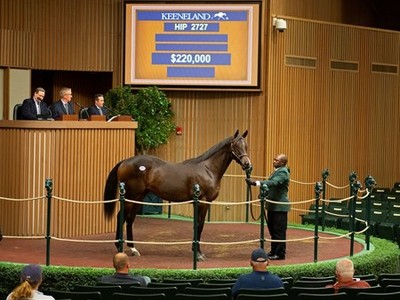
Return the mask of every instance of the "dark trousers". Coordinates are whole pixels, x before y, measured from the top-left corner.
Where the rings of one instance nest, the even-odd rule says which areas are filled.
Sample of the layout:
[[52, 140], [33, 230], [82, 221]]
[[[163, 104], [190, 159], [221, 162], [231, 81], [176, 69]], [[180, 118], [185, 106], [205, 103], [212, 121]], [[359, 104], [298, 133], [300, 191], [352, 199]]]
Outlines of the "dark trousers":
[[[268, 229], [272, 240], [286, 240], [287, 222], [287, 212], [268, 211], [267, 213], [268, 225]], [[286, 252], [286, 242], [271, 242], [271, 254], [279, 256], [285, 256]]]

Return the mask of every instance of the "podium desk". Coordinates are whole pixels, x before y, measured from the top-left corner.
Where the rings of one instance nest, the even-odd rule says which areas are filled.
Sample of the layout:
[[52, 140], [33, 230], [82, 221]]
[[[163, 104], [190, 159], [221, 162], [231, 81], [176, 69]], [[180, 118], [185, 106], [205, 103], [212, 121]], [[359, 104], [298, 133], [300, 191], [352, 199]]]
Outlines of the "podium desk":
[[58, 118], [55, 120], [60, 121], [78, 121], [79, 119], [79, 115], [77, 114], [64, 114], [62, 115]]
[[88, 117], [88, 120], [91, 121], [106, 121], [106, 116], [104, 115], [92, 115]]
[[[0, 169], [2, 174], [0, 180], [0, 196], [5, 198], [24, 199], [46, 196], [45, 180], [50, 177], [53, 182], [53, 195], [62, 198], [93, 202], [103, 200], [104, 187], [108, 174], [118, 161], [134, 156], [135, 146], [135, 131], [138, 122], [70, 121], [32, 121], [18, 120], [16, 121], [0, 121]], [[97, 204], [84, 204], [58, 200], [52, 198], [52, 234], [59, 237], [68, 237], [109, 232], [115, 231], [115, 221], [106, 222], [103, 211], [103, 203]], [[44, 197], [39, 200], [25, 201], [12, 201], [0, 200], [0, 227], [5, 235], [45, 235], [47, 202]]]

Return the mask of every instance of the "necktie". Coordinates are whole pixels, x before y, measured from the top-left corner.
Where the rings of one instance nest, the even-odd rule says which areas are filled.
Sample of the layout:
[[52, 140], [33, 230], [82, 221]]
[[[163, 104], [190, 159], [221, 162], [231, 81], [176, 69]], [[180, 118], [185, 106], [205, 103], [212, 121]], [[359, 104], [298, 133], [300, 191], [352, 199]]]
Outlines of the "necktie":
[[64, 104], [65, 109], [67, 114], [69, 114], [68, 105], [69, 104]]
[[40, 103], [36, 101], [35, 100], [36, 103], [37, 115], [40, 115], [41, 114]]
[[101, 108], [98, 108], [100, 115], [103, 115]]

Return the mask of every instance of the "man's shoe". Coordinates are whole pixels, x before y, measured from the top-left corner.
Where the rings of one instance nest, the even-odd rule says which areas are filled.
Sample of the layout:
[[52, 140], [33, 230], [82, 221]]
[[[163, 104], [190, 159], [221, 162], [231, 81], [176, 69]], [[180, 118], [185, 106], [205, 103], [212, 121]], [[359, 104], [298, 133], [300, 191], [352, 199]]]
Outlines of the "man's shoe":
[[266, 254], [270, 257], [272, 256], [276, 256], [275, 255], [274, 253], [270, 251], [270, 252]]
[[274, 256], [269, 256], [269, 260], [285, 260], [285, 256], [284, 256], [272, 255]]

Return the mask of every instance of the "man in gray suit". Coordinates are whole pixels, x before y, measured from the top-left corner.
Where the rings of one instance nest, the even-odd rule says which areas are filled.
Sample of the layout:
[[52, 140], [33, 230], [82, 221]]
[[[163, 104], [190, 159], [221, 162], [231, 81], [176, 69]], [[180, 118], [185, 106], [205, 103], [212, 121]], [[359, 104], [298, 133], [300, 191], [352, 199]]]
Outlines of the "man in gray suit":
[[72, 97], [72, 92], [71, 88], [66, 87], [62, 87], [60, 91], [60, 97], [61, 99], [55, 102], [51, 105], [51, 109], [52, 115], [54, 119], [59, 119], [62, 115], [67, 114], [74, 114], [74, 108], [72, 102], [71, 103]]
[[[248, 178], [246, 180], [248, 184], [258, 186], [265, 184], [269, 187], [268, 200], [275, 202], [289, 203], [288, 196], [288, 189], [290, 178], [290, 174], [289, 170], [286, 166], [288, 160], [286, 154], [279, 154], [273, 161], [273, 166], [275, 170], [266, 181], [258, 181]], [[272, 203], [267, 201], [266, 207], [267, 211], [268, 227], [272, 240], [286, 240], [287, 222], [287, 214], [290, 209], [289, 204]], [[271, 250], [268, 254], [270, 260], [281, 260], [285, 259], [286, 253], [286, 242], [271, 242]]]

